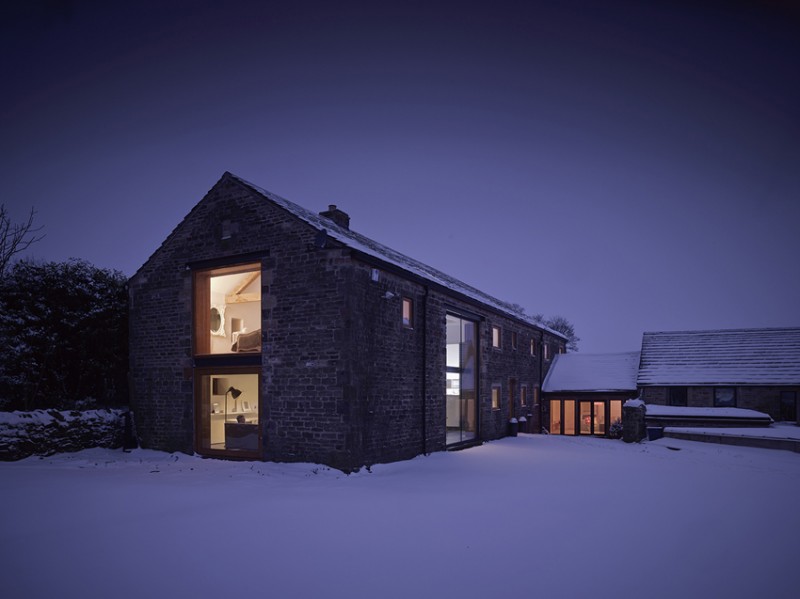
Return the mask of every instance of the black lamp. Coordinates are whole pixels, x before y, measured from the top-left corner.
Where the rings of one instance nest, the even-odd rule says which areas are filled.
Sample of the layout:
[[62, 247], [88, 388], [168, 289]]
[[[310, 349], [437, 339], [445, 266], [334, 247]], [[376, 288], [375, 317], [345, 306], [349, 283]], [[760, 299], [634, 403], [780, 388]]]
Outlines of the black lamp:
[[229, 393], [233, 397], [235, 402], [234, 405], [234, 413], [239, 411], [237, 410], [238, 403], [238, 397], [241, 395], [242, 391], [232, 386], [231, 385], [225, 393], [225, 407], [226, 415], [225, 419], [227, 420], [227, 402], [228, 398], [227, 397]]

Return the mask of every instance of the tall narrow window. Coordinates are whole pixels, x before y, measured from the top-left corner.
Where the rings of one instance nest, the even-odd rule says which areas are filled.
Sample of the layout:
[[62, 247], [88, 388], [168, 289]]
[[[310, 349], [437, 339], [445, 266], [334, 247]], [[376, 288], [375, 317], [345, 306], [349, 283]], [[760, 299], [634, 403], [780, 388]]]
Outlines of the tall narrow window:
[[550, 360], [550, 347], [549, 343], [543, 343], [543, 356], [544, 360]]
[[563, 400], [564, 419], [563, 434], [568, 435], [576, 435], [575, 418], [575, 400]]
[[501, 330], [499, 326], [492, 326], [492, 347], [499, 349], [501, 346]]
[[562, 434], [562, 427], [561, 400], [550, 400], [550, 428], [549, 432], [552, 434]]
[[402, 302], [402, 324], [406, 327], [413, 328], [413, 300], [407, 297], [403, 297]]
[[536, 353], [536, 341], [533, 337], [530, 341], [530, 355], [535, 357]]
[[446, 387], [445, 391], [446, 417], [446, 444], [450, 445], [470, 441], [477, 436], [478, 419], [477, 415], [478, 355], [477, 324], [473, 321], [467, 320], [451, 314], [446, 314]]
[[524, 384], [520, 388], [520, 400], [521, 406], [528, 407], [528, 386]]
[[500, 409], [500, 402], [501, 386], [498, 384], [492, 386], [491, 393], [491, 397], [492, 409]]
[[517, 332], [512, 330], [511, 335], [511, 343], [512, 349], [517, 349], [518, 341]]

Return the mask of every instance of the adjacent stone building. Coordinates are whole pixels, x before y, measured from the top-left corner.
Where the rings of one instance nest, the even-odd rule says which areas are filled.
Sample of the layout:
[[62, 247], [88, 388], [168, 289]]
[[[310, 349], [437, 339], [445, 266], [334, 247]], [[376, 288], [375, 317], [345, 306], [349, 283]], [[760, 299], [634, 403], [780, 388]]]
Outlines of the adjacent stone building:
[[130, 280], [132, 406], [141, 446], [211, 456], [324, 463], [344, 470], [482, 442], [507, 435], [510, 419], [524, 417], [530, 430], [540, 429], [539, 389], [552, 357], [564, 351], [566, 337], [530, 320], [509, 305], [349, 229], [349, 215], [333, 205], [318, 215], [226, 172]]
[[800, 328], [765, 328], [759, 329], [704, 330], [667, 332], [648, 332], [643, 335], [640, 366], [637, 381], [641, 399], [648, 404], [697, 407], [745, 408], [768, 414], [775, 421], [798, 421], [797, 405], [800, 394]]

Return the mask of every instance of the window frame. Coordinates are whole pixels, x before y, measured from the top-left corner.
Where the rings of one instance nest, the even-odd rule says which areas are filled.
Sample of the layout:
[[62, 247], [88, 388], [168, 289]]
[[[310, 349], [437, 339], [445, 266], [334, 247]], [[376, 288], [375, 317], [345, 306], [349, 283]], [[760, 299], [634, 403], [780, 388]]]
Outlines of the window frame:
[[529, 384], [525, 383], [520, 385], [520, 403], [521, 407], [528, 407], [528, 385]]
[[[247, 261], [209, 267], [199, 267], [192, 270], [192, 356], [203, 358], [242, 359], [246, 355], [235, 352], [227, 352], [215, 353], [211, 351], [212, 346], [210, 328], [211, 317], [210, 312], [212, 307], [211, 296], [211, 281], [213, 277], [252, 272], [257, 272], [259, 277], [263, 276], [263, 268], [260, 261]], [[263, 347], [259, 344], [259, 351], [247, 352], [247, 356], [261, 355]], [[263, 294], [259, 291], [260, 298], [259, 303], [263, 303]], [[259, 329], [264, 325], [259, 320]]]
[[491, 343], [493, 349], [502, 349], [502, 328], [497, 325], [492, 325], [491, 330]]
[[[713, 401], [714, 403], [714, 407], [737, 407], [737, 396], [736, 387], [728, 386], [721, 386], [719, 387], [714, 387], [713, 395], [714, 395]], [[730, 391], [732, 398], [723, 403], [718, 396], [719, 392], [723, 391]]]
[[547, 341], [542, 343], [542, 347], [543, 359], [548, 362], [551, 358], [550, 353], [550, 345]]
[[[410, 329], [414, 329], [414, 316], [415, 318], [414, 302], [412, 298], [408, 296], [403, 296], [401, 300], [401, 322], [404, 327]], [[406, 317], [406, 308], [408, 308], [408, 317]]]
[[518, 333], [515, 331], [511, 331], [511, 346], [513, 350], [517, 350], [518, 348]]
[[500, 411], [500, 399], [502, 396], [502, 383], [493, 383], [491, 387], [491, 409], [494, 411]]

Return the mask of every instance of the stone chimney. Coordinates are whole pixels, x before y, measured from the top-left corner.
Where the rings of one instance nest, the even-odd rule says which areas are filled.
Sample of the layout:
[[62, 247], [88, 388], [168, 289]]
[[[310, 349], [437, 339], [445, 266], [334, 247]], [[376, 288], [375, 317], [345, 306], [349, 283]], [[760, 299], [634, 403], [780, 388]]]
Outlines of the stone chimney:
[[331, 220], [344, 229], [349, 229], [350, 218], [348, 214], [341, 210], [335, 205], [331, 203], [327, 211], [320, 212], [320, 215]]

